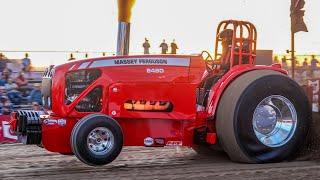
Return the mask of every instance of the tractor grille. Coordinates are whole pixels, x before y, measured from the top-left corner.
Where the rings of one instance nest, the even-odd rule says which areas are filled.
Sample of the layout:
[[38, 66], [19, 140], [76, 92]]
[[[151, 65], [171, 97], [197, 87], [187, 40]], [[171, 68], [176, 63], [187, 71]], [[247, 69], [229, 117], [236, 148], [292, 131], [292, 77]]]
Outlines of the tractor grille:
[[17, 127], [16, 132], [18, 135], [21, 142], [25, 144], [41, 144], [41, 121], [39, 116], [41, 112], [35, 111], [26, 110], [16, 111]]

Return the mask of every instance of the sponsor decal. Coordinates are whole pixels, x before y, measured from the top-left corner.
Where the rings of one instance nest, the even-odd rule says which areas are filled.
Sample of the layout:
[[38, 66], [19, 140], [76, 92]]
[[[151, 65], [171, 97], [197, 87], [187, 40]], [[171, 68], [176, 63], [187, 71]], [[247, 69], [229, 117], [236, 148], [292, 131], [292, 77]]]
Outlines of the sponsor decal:
[[163, 138], [155, 138], [154, 141], [154, 145], [157, 146], [164, 146], [165, 144], [165, 139]]
[[57, 120], [51, 119], [45, 119], [43, 122], [43, 124], [48, 125], [53, 125], [57, 124]]
[[182, 141], [168, 141], [166, 145], [167, 146], [182, 146]]
[[148, 58], [124, 58], [105, 60], [97, 60], [92, 63], [89, 67], [90, 68], [102, 67], [113, 66], [119, 66], [138, 65], [158, 65], [163, 66], [161, 65], [168, 66], [179, 66], [188, 67], [190, 64], [190, 58], [161, 58], [152, 57]]
[[154, 139], [150, 137], [148, 137], [144, 139], [144, 145], [147, 146], [152, 146], [154, 143]]
[[58, 119], [57, 122], [58, 125], [61, 126], [65, 126], [66, 124], [66, 119]]
[[148, 64], [153, 65], [166, 65], [168, 64], [167, 59], [163, 59], [159, 58], [160, 59], [118, 59], [114, 60], [114, 64], [131, 64], [135, 65], [137, 64], [150, 65]]
[[48, 125], [56, 125], [56, 124], [60, 126], [65, 126], [66, 124], [66, 120], [64, 119], [57, 119], [59, 120], [51, 119], [45, 119], [43, 122], [43, 124]]

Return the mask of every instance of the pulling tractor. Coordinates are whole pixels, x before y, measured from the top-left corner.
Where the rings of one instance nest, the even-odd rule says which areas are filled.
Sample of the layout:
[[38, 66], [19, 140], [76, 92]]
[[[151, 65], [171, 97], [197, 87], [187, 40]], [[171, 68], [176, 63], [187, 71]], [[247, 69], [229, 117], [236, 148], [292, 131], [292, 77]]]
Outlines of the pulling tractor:
[[214, 58], [206, 50], [200, 55], [157, 55], [115, 56], [73, 61], [62, 65], [49, 67], [44, 74], [42, 84], [43, 103], [45, 107], [45, 111], [18, 111], [11, 114], [11, 129], [24, 144], [32, 144], [41, 146], [49, 151], [64, 154], [73, 154], [80, 160], [89, 165], [104, 165], [113, 161], [119, 154], [124, 146], [141, 146], [152, 147], [175, 146], [185, 146], [193, 148], [200, 153], [204, 151], [214, 153], [213, 146], [220, 146], [233, 161], [247, 163], [259, 163], [278, 162], [292, 159], [296, 156], [306, 139], [311, 121], [311, 112], [307, 98], [304, 92], [297, 83], [288, 77], [286, 72], [278, 63], [270, 66], [255, 65], [256, 55], [257, 33], [253, 23], [242, 21], [228, 20], [220, 23], [217, 29], [215, 53]]

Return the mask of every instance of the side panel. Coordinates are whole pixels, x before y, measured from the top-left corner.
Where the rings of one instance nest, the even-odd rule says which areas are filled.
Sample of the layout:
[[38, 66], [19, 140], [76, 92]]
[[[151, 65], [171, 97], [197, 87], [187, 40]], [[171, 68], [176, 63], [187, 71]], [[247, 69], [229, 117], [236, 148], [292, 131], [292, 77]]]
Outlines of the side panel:
[[[108, 114], [119, 122], [124, 133], [124, 144], [127, 146], [144, 146], [144, 138], [148, 137], [164, 139], [166, 143], [174, 141], [175, 142], [180, 142], [184, 145], [189, 146], [192, 142], [192, 128], [189, 128], [196, 118], [195, 99], [195, 90], [197, 86], [196, 84], [182, 83], [160, 83], [156, 84], [152, 83], [117, 83], [110, 86], [109, 91], [109, 101]], [[161, 101], [167, 101], [171, 102], [173, 106], [172, 111], [168, 112], [154, 112], [142, 111], [126, 110], [124, 107], [124, 103], [129, 100], [138, 100]]]

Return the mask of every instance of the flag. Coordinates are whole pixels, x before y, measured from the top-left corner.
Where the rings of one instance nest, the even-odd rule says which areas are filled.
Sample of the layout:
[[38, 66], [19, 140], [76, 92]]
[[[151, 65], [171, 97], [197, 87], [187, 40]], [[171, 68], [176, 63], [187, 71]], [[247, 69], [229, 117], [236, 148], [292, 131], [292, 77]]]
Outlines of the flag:
[[308, 32], [308, 30], [303, 18], [305, 13], [305, 11], [301, 9], [303, 9], [305, 4], [305, 0], [291, 0], [291, 5], [290, 9], [291, 15], [290, 13], [291, 19], [291, 31], [294, 33], [302, 31], [307, 32]]

